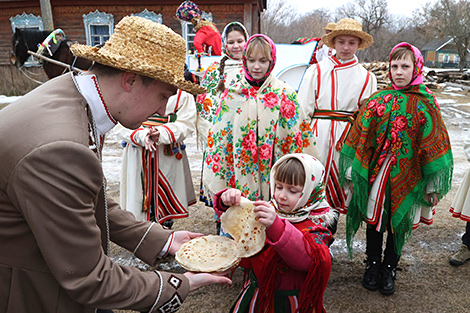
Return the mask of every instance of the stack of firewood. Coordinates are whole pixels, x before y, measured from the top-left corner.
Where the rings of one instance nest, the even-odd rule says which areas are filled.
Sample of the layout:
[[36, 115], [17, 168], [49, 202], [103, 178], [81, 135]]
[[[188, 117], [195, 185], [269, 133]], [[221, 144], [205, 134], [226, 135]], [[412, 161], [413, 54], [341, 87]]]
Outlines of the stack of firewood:
[[456, 87], [460, 87], [465, 90], [470, 90], [470, 73], [457, 70], [450, 70], [442, 71], [438, 72], [434, 70], [430, 70], [430, 71], [426, 73], [426, 77], [427, 81], [434, 82], [432, 83], [439, 84], [444, 83], [448, 85]]
[[390, 83], [390, 81], [388, 77], [388, 63], [386, 62], [374, 61], [375, 62], [367, 63], [363, 64], [364, 68], [365, 68], [376, 76], [377, 80], [377, 88], [380, 89], [387, 87]]
[[[389, 66], [388, 62], [375, 61], [370, 63], [364, 63], [363, 66], [369, 71], [375, 74], [377, 81], [377, 88], [380, 89], [387, 87], [390, 83], [389, 77], [388, 76]], [[444, 82], [432, 77], [436, 74], [433, 70], [428, 73], [424, 73], [424, 83], [428, 88], [433, 89], [440, 89], [439, 83]], [[469, 81], [469, 87], [470, 85], [470, 79]]]

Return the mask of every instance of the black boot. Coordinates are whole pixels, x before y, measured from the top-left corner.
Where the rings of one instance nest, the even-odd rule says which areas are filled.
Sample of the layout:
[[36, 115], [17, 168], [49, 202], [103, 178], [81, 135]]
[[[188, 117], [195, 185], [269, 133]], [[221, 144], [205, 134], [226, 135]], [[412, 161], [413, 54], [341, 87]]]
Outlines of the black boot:
[[363, 287], [369, 290], [376, 291], [379, 285], [379, 277], [380, 267], [381, 261], [380, 263], [380, 258], [373, 258], [367, 257], [369, 258], [363, 262], [366, 263], [366, 268], [363, 276], [362, 283]]
[[384, 295], [392, 295], [395, 291], [396, 289], [395, 284], [397, 265], [388, 264], [383, 262], [380, 273], [379, 286], [379, 291]]

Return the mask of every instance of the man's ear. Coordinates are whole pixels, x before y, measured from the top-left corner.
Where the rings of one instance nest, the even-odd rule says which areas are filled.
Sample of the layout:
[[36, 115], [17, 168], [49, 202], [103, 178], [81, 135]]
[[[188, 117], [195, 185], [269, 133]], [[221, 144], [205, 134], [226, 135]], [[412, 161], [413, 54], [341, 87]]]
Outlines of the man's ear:
[[126, 92], [130, 92], [136, 82], [137, 78], [138, 75], [134, 73], [128, 72], [124, 72], [122, 76], [121, 83], [123, 88]]

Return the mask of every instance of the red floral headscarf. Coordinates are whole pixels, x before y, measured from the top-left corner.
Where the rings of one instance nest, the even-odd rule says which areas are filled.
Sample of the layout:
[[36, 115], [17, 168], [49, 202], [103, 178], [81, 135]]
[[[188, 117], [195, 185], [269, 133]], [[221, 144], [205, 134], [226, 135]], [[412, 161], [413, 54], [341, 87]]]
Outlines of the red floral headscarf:
[[[406, 88], [412, 85], [418, 85], [423, 83], [423, 78], [422, 71], [423, 73], [424, 60], [422, 55], [419, 49], [412, 45], [406, 42], [403, 42], [396, 45], [392, 50], [390, 54], [389, 61], [389, 78], [392, 83], [393, 88], [396, 90]], [[394, 51], [400, 47], [405, 47], [409, 49], [413, 52], [415, 56], [414, 67], [413, 77], [411, 81], [407, 86], [403, 87], [398, 87], [393, 81], [391, 74], [391, 56]]]
[[[255, 34], [248, 39], [245, 45], [242, 59], [243, 61], [243, 68], [245, 73], [245, 77], [249, 80], [258, 83], [265, 80], [271, 73], [275, 65], [276, 61], [276, 47], [272, 39], [265, 35], [261, 34]], [[266, 73], [262, 79], [258, 80], [254, 79], [249, 72], [247, 68], [246, 50], [251, 40], [255, 38], [256, 37], [261, 37], [265, 39], [267, 41], [271, 48], [271, 58], [269, 67]]]

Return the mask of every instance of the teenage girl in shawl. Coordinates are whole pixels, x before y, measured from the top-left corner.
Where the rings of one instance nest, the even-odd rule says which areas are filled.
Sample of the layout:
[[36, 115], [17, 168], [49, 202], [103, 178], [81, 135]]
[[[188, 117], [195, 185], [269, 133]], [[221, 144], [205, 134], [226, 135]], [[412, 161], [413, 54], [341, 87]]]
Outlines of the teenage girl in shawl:
[[313, 155], [317, 154], [313, 135], [304, 113], [297, 103], [295, 91], [289, 86], [275, 77], [271, 73], [276, 61], [276, 48], [271, 39], [265, 35], [257, 34], [250, 38], [245, 47], [243, 58], [244, 77], [236, 84], [225, 90], [220, 104], [217, 110], [213, 125], [208, 135], [205, 162], [203, 168], [204, 192], [212, 195], [228, 187], [240, 189], [249, 200], [269, 200], [269, 177], [270, 169], [276, 160], [286, 154], [303, 152]]
[[[230, 22], [224, 29], [222, 36], [222, 44], [223, 56], [220, 62], [214, 62], [205, 72], [200, 84], [203, 87], [207, 89], [207, 93], [198, 95], [196, 102], [197, 112], [197, 132], [198, 144], [205, 152], [208, 133], [215, 116], [215, 112], [219, 105], [223, 93], [225, 89], [237, 82], [243, 77], [242, 60], [243, 51], [248, 35], [247, 31], [241, 23], [237, 22]], [[212, 208], [212, 199], [204, 194], [202, 186], [202, 177], [201, 180], [200, 200], [204, 202]]]
[[[453, 160], [448, 134], [440, 113], [440, 108], [433, 94], [422, 82], [423, 57], [417, 48], [407, 43], [400, 43], [391, 50], [389, 76], [393, 84], [371, 96], [361, 109], [341, 152], [340, 163], [340, 176], [344, 182], [346, 175], [352, 180], [354, 191], [347, 214], [346, 230], [348, 246], [352, 257], [352, 240], [363, 220], [367, 222], [366, 268], [362, 282], [363, 286], [370, 290], [378, 289], [383, 294], [393, 294], [395, 290], [395, 272], [404, 243], [411, 235], [412, 230], [418, 227], [419, 223], [431, 224], [435, 205], [451, 188]], [[384, 230], [388, 231], [384, 256], [382, 261], [382, 243]]]
[[[328, 246], [333, 239], [329, 228], [336, 216], [325, 199], [325, 187], [323, 182], [325, 170], [320, 161], [310, 155], [298, 153], [282, 156], [274, 165], [270, 174], [272, 201], [254, 201], [254, 211], [260, 223], [266, 226], [266, 243], [261, 252], [249, 258], [242, 259], [241, 264], [250, 275], [230, 312], [267, 312], [271, 313], [324, 312], [323, 297], [331, 270], [331, 260]], [[215, 198], [215, 210], [220, 215], [230, 206], [239, 204], [242, 192], [236, 189], [228, 189], [218, 193]]]

